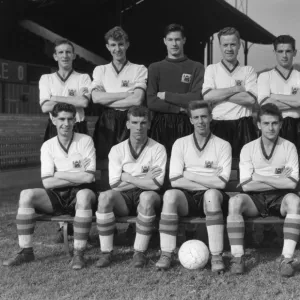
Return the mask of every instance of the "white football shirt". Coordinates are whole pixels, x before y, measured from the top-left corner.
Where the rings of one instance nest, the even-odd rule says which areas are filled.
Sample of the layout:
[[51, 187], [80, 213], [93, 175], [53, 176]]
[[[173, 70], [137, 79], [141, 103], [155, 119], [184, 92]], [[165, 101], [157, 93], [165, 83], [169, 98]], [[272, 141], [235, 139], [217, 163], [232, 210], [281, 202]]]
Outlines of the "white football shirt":
[[148, 72], [146, 67], [142, 65], [134, 64], [128, 61], [126, 61], [121, 69], [119, 71], [112, 62], [105, 65], [98, 66], [94, 69], [93, 76], [93, 80], [91, 90], [96, 89], [105, 92], [109, 93], [128, 92], [132, 92], [136, 89], [141, 89], [146, 92], [147, 84], [146, 86], [147, 80]]
[[240, 181], [241, 187], [252, 180], [252, 175], [254, 172], [260, 175], [264, 176], [275, 177], [279, 177], [282, 172], [284, 168], [292, 168], [292, 173], [289, 178], [297, 183], [299, 179], [299, 175], [298, 156], [297, 151], [295, 145], [289, 141], [279, 137], [273, 150], [269, 155], [269, 156], [265, 153], [261, 137], [247, 144], [242, 148], [240, 156], [240, 163], [239, 167], [240, 171]]
[[[194, 133], [193, 134], [177, 139], [172, 148], [170, 163], [170, 170], [169, 177], [171, 182], [182, 177], [185, 170], [202, 176], [213, 176], [213, 175], [217, 168], [222, 167], [223, 170], [219, 177], [223, 182], [227, 183], [230, 177], [232, 157], [230, 144], [226, 141], [212, 134], [211, 133], [206, 143], [201, 149], [199, 146]], [[202, 190], [206, 190], [208, 188], [202, 185]]]
[[[41, 178], [44, 179], [49, 177], [53, 177], [55, 171], [73, 172], [77, 172], [84, 171], [90, 173], [95, 174], [96, 170], [96, 158], [94, 145], [93, 141], [91, 137], [87, 135], [78, 133], [74, 133], [72, 138], [67, 148], [64, 147], [60, 142], [58, 136], [56, 136], [44, 142], [41, 148]], [[84, 169], [83, 160], [86, 158], [90, 159], [88, 166]]]
[[[256, 100], [257, 94], [257, 83], [256, 85], [257, 76], [252, 66], [240, 66], [238, 62], [236, 66], [230, 71], [223, 61], [219, 62], [219, 63], [210, 65], [206, 68], [204, 76], [204, 81], [202, 91], [203, 96], [213, 89], [229, 88], [237, 85], [241, 85], [245, 87], [246, 91]], [[233, 120], [245, 117], [252, 116], [252, 108], [225, 101], [215, 105], [212, 111], [213, 119], [218, 120]]]
[[109, 159], [109, 181], [111, 188], [116, 188], [121, 182], [121, 176], [122, 172], [128, 173], [135, 177], [143, 178], [151, 167], [157, 166], [161, 168], [162, 172], [159, 176], [154, 179], [155, 184], [160, 188], [163, 183], [165, 175], [165, 170], [167, 158], [165, 147], [159, 143], [150, 138], [149, 137], [144, 146], [139, 154], [134, 153], [132, 148], [128, 139], [112, 147], [108, 157]]
[[[300, 72], [292, 68], [290, 72], [286, 78], [280, 71], [280, 70], [275, 67], [275, 68], [269, 71], [261, 73], [258, 78], [258, 83], [257, 81], [258, 89], [258, 101], [260, 105], [263, 105], [265, 101], [269, 98], [271, 94], [275, 94], [290, 95], [296, 94], [300, 86]], [[300, 118], [300, 108], [290, 108], [292, 109], [282, 111], [283, 118], [284, 117]]]
[[[90, 99], [90, 90], [91, 82], [90, 78], [88, 74], [81, 74], [72, 70], [67, 77], [63, 79], [58, 72], [50, 74], [46, 74], [42, 75], [39, 82], [40, 100], [40, 107], [47, 101], [49, 101], [51, 96], [63, 96], [67, 97], [72, 96], [78, 96], [81, 89], [88, 89], [84, 95]], [[80, 107], [76, 107], [76, 122], [84, 121], [84, 108]], [[52, 118], [51, 112], [49, 113], [51, 120]]]

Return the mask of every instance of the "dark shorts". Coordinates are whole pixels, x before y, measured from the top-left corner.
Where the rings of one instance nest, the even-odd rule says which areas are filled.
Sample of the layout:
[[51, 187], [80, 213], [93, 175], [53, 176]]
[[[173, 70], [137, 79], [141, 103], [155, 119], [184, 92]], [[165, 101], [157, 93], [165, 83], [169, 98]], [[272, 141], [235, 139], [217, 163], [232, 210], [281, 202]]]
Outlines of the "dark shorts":
[[287, 117], [283, 119], [283, 122], [282, 127], [280, 131], [280, 136], [288, 140], [293, 143], [294, 143], [298, 150], [299, 148], [300, 150], [300, 140], [298, 131], [298, 127], [300, 123], [299, 118], [295, 118]]
[[[95, 193], [95, 199], [97, 199], [96, 196], [96, 188], [95, 183], [92, 183], [88, 184], [84, 184], [77, 186], [71, 187], [67, 187], [52, 189], [46, 189], [46, 191], [51, 202], [53, 209], [53, 215], [57, 215], [68, 214], [72, 216], [76, 215], [75, 214], [76, 197], [77, 193], [77, 192], [83, 189], [89, 189], [93, 192]], [[95, 201], [92, 206], [93, 213], [96, 213], [95, 212], [97, 208], [96, 201]]]
[[254, 123], [252, 117], [245, 117], [240, 119], [234, 120], [212, 120], [211, 125], [211, 129], [212, 133], [221, 138], [227, 141], [231, 144], [232, 148], [232, 154], [233, 158], [239, 158], [242, 147], [246, 144], [258, 138], [258, 132]]
[[[137, 214], [137, 208], [139, 204], [141, 192], [142, 193], [146, 190], [143, 190], [139, 188], [135, 188], [130, 190], [121, 192], [121, 194], [125, 200], [127, 207], [129, 211], [129, 215], [134, 216]], [[161, 199], [161, 195], [158, 193], [157, 193], [160, 197]], [[161, 205], [158, 210], [161, 210]], [[160, 212], [161, 211], [157, 212], [160, 213]]]
[[276, 191], [254, 192], [248, 192], [244, 194], [247, 194], [251, 198], [255, 205], [258, 211], [262, 217], [267, 217], [270, 215], [283, 217], [280, 213], [281, 204], [284, 197], [288, 194], [293, 194], [298, 195], [292, 190], [276, 190]]
[[177, 139], [190, 134], [193, 132], [193, 127], [189, 119], [188, 115], [184, 113], [174, 114], [170, 114], [164, 113], [154, 112], [150, 131], [149, 136], [156, 141], [164, 145], [166, 149], [168, 157], [170, 157], [173, 144]]
[[[57, 136], [57, 131], [56, 127], [52, 122], [50, 118], [48, 121], [48, 123], [44, 137], [44, 142], [56, 136]], [[76, 122], [73, 129], [74, 132], [85, 134], [88, 134], [87, 123], [85, 120], [81, 122]]]
[[127, 118], [127, 110], [121, 111], [109, 108], [103, 108], [97, 121], [95, 125], [95, 129], [93, 137], [94, 142], [96, 150], [96, 154], [97, 160], [107, 159], [112, 146], [113, 146], [125, 140], [129, 137], [129, 131], [126, 126]]
[[[197, 191], [193, 191], [185, 190], [180, 190], [183, 192], [188, 202], [189, 216], [205, 217], [204, 208], [203, 206], [204, 202], [204, 195], [206, 191], [206, 190]], [[220, 190], [218, 190], [221, 194], [223, 199], [222, 206], [222, 211], [224, 216], [227, 217], [228, 211], [228, 205], [229, 197], [224, 191]]]

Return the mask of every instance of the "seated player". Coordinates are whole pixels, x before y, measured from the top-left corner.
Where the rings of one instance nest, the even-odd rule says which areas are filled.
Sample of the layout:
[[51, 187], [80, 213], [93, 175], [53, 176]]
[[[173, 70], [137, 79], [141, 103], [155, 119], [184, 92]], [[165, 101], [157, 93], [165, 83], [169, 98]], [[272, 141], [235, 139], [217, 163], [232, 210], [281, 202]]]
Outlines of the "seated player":
[[185, 137], [176, 140], [173, 146], [170, 163], [170, 179], [173, 189], [167, 190], [164, 195], [163, 200], [163, 207], [159, 227], [161, 248], [162, 254], [155, 266], [160, 269], [168, 269], [171, 265], [173, 254], [175, 250], [179, 216], [206, 216], [206, 221], [209, 243], [209, 248], [212, 255], [211, 264], [213, 272], [220, 272], [225, 269], [222, 257], [223, 246], [224, 224], [223, 214], [226, 214], [227, 208], [228, 196], [223, 191], [230, 176], [231, 168], [231, 148], [230, 144], [214, 135], [210, 131], [210, 125], [212, 118], [209, 104], [203, 101], [190, 101], [188, 108], [189, 118], [194, 127], [194, 133]]
[[164, 180], [166, 160], [167, 160], [166, 153], [164, 146], [147, 137], [147, 132], [150, 126], [149, 110], [145, 107], [139, 106], [134, 106], [128, 110], [128, 114], [127, 127], [130, 132], [130, 138], [112, 147], [109, 156], [109, 181], [112, 189], [105, 192], [100, 193], [98, 200], [97, 225], [99, 233], [101, 248], [101, 255], [97, 263], [96, 267], [106, 267], [111, 263], [112, 259], [114, 228], [115, 230], [115, 215], [120, 216], [137, 215], [136, 230], [136, 236], [134, 246], [133, 267], [143, 267], [147, 262], [145, 254], [148, 246], [156, 216], [156, 211], [160, 212], [161, 204], [161, 198], [158, 193]]
[[294, 191], [299, 178], [297, 149], [294, 144], [278, 136], [282, 123], [282, 114], [275, 104], [268, 103], [262, 106], [258, 114], [258, 126], [261, 131], [261, 137], [245, 145], [241, 151], [240, 160], [240, 183], [245, 193], [239, 194], [233, 197], [229, 201], [229, 214], [227, 220], [227, 227], [229, 239], [231, 247], [232, 259], [231, 272], [234, 274], [243, 274], [245, 268], [243, 255], [244, 255], [243, 243], [244, 237], [244, 222], [243, 215], [251, 217], [260, 216], [265, 217], [272, 214], [278, 215], [285, 218], [284, 227], [284, 243], [280, 265], [280, 274], [283, 276], [290, 276], [294, 274], [293, 259], [294, 251], [298, 240], [300, 228], [300, 199]]
[[53, 117], [51, 113], [54, 107], [58, 103], [65, 103], [74, 105], [76, 108], [76, 122], [74, 125], [74, 130], [75, 132], [87, 134], [87, 127], [84, 110], [88, 105], [90, 98], [89, 89], [91, 84], [91, 80], [88, 74], [81, 74], [73, 70], [73, 62], [76, 57], [74, 50], [74, 45], [69, 41], [64, 39], [62, 40], [58, 40], [55, 44], [53, 57], [58, 64], [58, 71], [50, 74], [46, 74], [42, 75], [39, 82], [40, 100], [40, 104], [41, 108], [44, 113], [49, 113], [50, 118], [48, 124], [45, 134], [44, 141], [45, 141], [57, 135], [56, 127], [52, 121]]
[[173, 143], [179, 138], [192, 133], [193, 129], [186, 111], [189, 101], [202, 99], [201, 91], [203, 82], [204, 68], [201, 63], [189, 59], [184, 53], [184, 47], [186, 40], [185, 34], [183, 26], [176, 24], [170, 24], [165, 28], [164, 41], [167, 51], [167, 56], [164, 60], [154, 63], [149, 66], [149, 73], [147, 93], [147, 105], [154, 113], [153, 119], [150, 132], [150, 137], [163, 144], [166, 148], [168, 156], [170, 156]]
[[27, 262], [33, 261], [35, 257], [33, 251], [33, 235], [35, 223], [35, 212], [37, 212], [54, 215], [67, 214], [75, 215], [74, 222], [74, 255], [71, 263], [72, 269], [79, 269], [83, 268], [85, 264], [83, 256], [86, 246], [87, 240], [92, 222], [92, 210], [96, 205], [96, 196], [94, 192], [95, 151], [92, 139], [87, 135], [72, 132], [75, 122], [76, 108], [72, 105], [63, 103], [59, 103], [54, 106], [52, 113], [53, 121], [57, 129], [58, 136], [50, 139], [43, 144], [41, 150], [41, 175], [43, 184], [45, 189], [40, 188], [23, 190], [20, 195], [19, 206], [16, 219], [20, 250], [17, 255], [3, 262], [4, 266], [12, 266]]
[[280, 133], [280, 136], [294, 143], [299, 150], [300, 145], [300, 141], [298, 137], [298, 127], [300, 115], [300, 94], [299, 90], [300, 86], [300, 72], [293, 68], [293, 60], [296, 55], [297, 51], [295, 47], [295, 40], [293, 37], [286, 35], [281, 35], [276, 38], [273, 44], [276, 57], [277, 64], [275, 68], [269, 71], [261, 73], [258, 78], [257, 87], [258, 85], [258, 102], [262, 105], [268, 103], [275, 103], [282, 112], [283, 121]]
[[212, 64], [207, 67], [205, 71], [203, 87], [202, 91], [204, 100], [211, 104], [213, 108], [212, 112], [213, 120], [211, 124], [211, 129], [214, 134], [230, 143], [232, 147], [232, 157], [238, 158], [243, 145], [258, 137], [252, 116], [252, 108], [256, 101], [257, 89], [256, 81], [257, 76], [254, 70], [251, 66], [241, 66], [237, 59], [238, 53], [241, 45], [239, 32], [234, 28], [228, 27], [221, 30], [218, 34], [221, 52], [223, 57], [222, 61], [216, 64]]
[[148, 72], [145, 66], [132, 63], [127, 60], [126, 53], [129, 46], [129, 41], [127, 33], [120, 27], [114, 27], [105, 34], [106, 46], [112, 57], [112, 62], [105, 65], [98, 66], [94, 69], [92, 87], [92, 98], [93, 102], [102, 106], [98, 121], [95, 125], [94, 137], [93, 137], [95, 145], [97, 161], [106, 159], [112, 146], [123, 141], [128, 138], [129, 133], [126, 127], [127, 115], [128, 109], [133, 106], [142, 105], [145, 97], [147, 77]]

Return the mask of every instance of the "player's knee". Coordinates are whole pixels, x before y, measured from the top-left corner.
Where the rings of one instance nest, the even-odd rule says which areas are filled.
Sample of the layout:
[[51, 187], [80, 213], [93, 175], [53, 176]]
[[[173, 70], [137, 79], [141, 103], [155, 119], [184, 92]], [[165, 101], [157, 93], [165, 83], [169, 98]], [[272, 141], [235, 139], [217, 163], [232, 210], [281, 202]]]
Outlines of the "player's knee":
[[228, 204], [228, 210], [229, 214], [241, 214], [242, 212], [243, 201], [239, 195], [234, 195], [236, 196], [231, 197]]
[[21, 207], [31, 207], [33, 203], [34, 197], [35, 199], [35, 194], [33, 190], [31, 189], [25, 189], [27, 190], [22, 190], [20, 194], [19, 205]]
[[204, 195], [204, 206], [207, 211], [215, 211], [221, 209], [221, 202], [220, 195], [218, 191], [214, 189], [209, 189], [211, 190], [207, 190]]
[[76, 208], [79, 209], [83, 210], [90, 209], [91, 207], [91, 198], [86, 195], [81, 195], [81, 197], [77, 197], [76, 202]]
[[98, 211], [106, 211], [112, 208], [112, 204], [113, 198], [112, 193], [111, 191], [101, 192], [98, 198]]
[[157, 201], [156, 195], [154, 193], [148, 192], [144, 192], [140, 195], [138, 211], [146, 215], [150, 215], [153, 214], [156, 201]]
[[172, 207], [177, 206], [178, 201], [177, 192], [176, 190], [168, 190], [164, 193], [163, 200], [163, 206], [164, 208], [168, 207]]
[[300, 213], [300, 199], [297, 195], [293, 194], [289, 194], [291, 195], [288, 195], [285, 202], [286, 202], [287, 210], [288, 213]]

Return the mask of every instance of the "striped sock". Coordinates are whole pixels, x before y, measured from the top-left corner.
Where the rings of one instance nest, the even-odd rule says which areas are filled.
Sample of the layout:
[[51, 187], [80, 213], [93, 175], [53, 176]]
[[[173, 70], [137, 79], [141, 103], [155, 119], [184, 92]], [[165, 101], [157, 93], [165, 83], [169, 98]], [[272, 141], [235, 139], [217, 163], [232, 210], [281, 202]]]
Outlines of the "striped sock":
[[77, 250], [84, 250], [86, 247], [87, 241], [92, 223], [92, 209], [84, 210], [77, 209], [75, 214], [73, 226], [74, 228], [74, 249]]
[[300, 230], [300, 215], [298, 214], [287, 214], [285, 220], [283, 229], [284, 233], [284, 242], [282, 254], [285, 258], [292, 258], [294, 254], [295, 248], [297, 244], [299, 236]]
[[223, 248], [224, 242], [223, 244], [224, 234], [224, 222], [223, 215], [221, 211], [216, 211], [214, 212], [207, 212], [206, 215], [206, 225], [208, 234], [209, 246], [210, 251], [212, 255], [219, 255], [223, 252]]
[[143, 252], [147, 250], [148, 246], [154, 226], [154, 222], [156, 217], [156, 215], [150, 216], [146, 216], [140, 213], [138, 213], [136, 224], [136, 236], [134, 245], [134, 249], [137, 251]]
[[229, 240], [231, 248], [231, 252], [234, 257], [240, 257], [245, 254], [244, 253], [243, 242], [244, 244], [244, 233], [245, 229], [244, 220], [242, 215], [231, 215], [227, 217], [227, 228]]
[[100, 213], [96, 212], [97, 222], [97, 227], [99, 234], [101, 249], [102, 252], [111, 252], [113, 249], [113, 243], [114, 231], [116, 226], [115, 217], [113, 212], [109, 213]]
[[33, 243], [32, 242], [33, 235], [35, 224], [35, 220], [34, 216], [36, 211], [32, 208], [19, 208], [18, 211], [16, 218], [17, 230], [19, 240], [19, 244], [21, 248], [32, 248]]
[[178, 228], [178, 215], [174, 213], [162, 213], [161, 215], [161, 219], [159, 224], [160, 238], [161, 249], [163, 252], [167, 252], [172, 253], [176, 248], [176, 240]]

